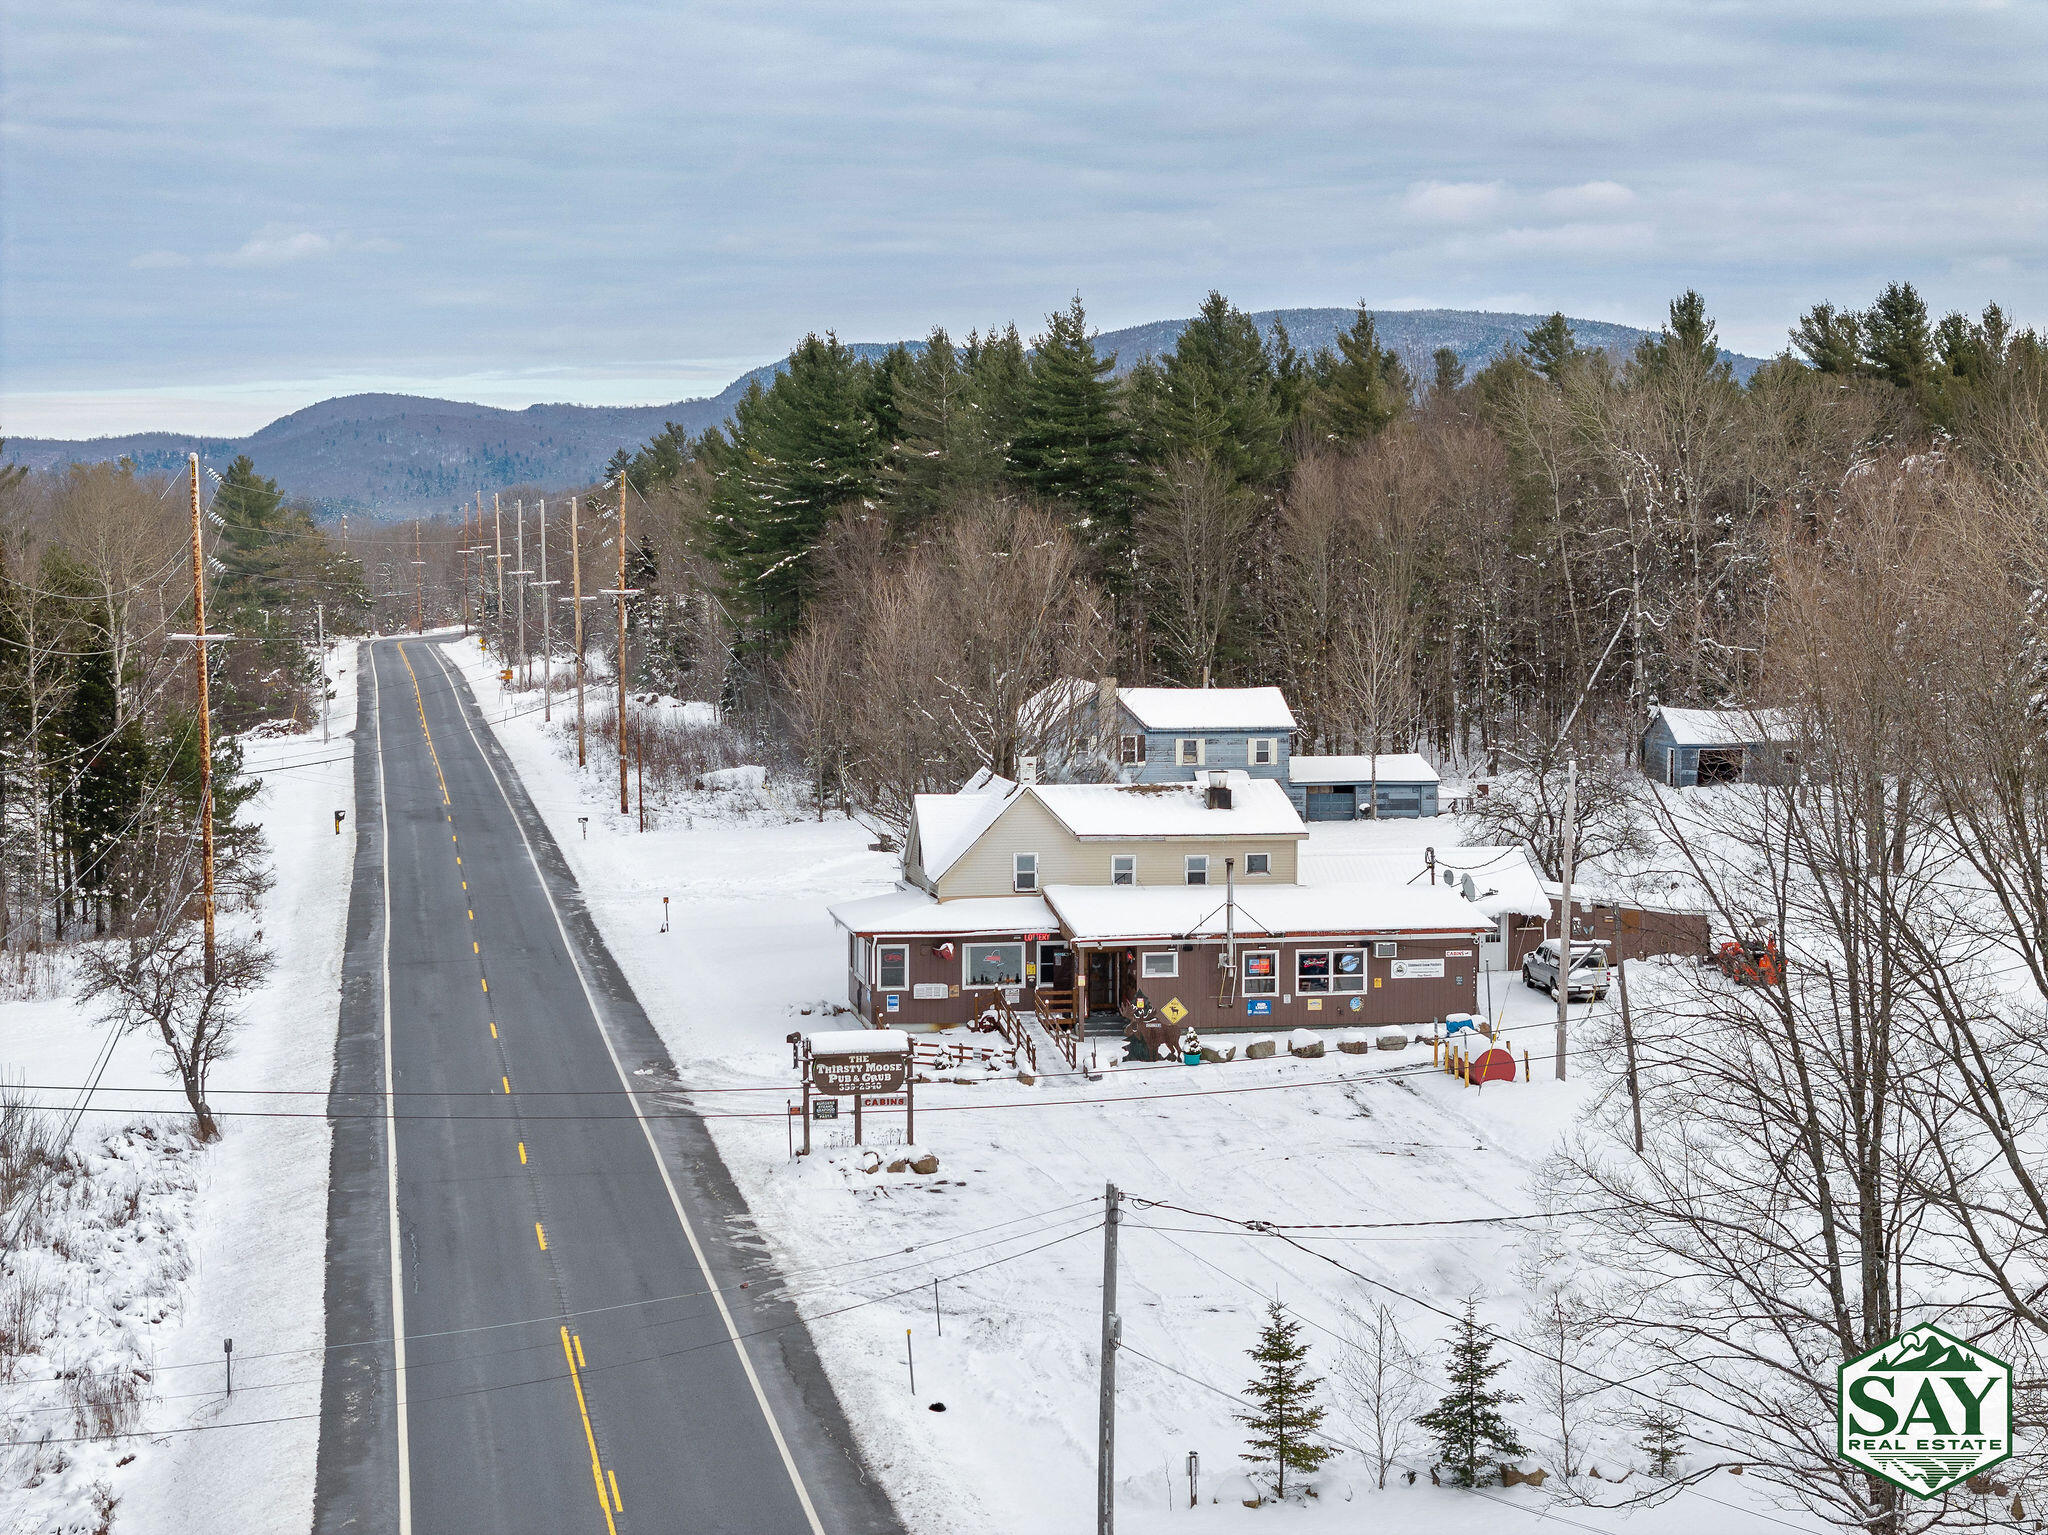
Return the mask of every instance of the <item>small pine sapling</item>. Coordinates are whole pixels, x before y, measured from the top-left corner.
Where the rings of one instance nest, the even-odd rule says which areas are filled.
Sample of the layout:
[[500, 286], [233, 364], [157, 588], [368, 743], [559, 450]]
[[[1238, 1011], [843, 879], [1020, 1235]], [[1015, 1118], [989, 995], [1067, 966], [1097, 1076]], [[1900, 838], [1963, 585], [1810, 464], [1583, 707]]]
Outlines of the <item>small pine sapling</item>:
[[1276, 1496], [1285, 1497], [1287, 1472], [1314, 1473], [1335, 1451], [1315, 1438], [1327, 1409], [1314, 1399], [1323, 1379], [1306, 1375], [1307, 1346], [1299, 1340], [1300, 1324], [1288, 1317], [1279, 1302], [1270, 1302], [1257, 1345], [1247, 1351], [1260, 1368], [1245, 1390], [1255, 1410], [1235, 1416], [1252, 1431], [1241, 1460], [1272, 1468]]
[[1436, 1438], [1439, 1461], [1450, 1472], [1453, 1485], [1466, 1488], [1478, 1486], [1485, 1461], [1528, 1454], [1499, 1409], [1522, 1400], [1519, 1396], [1493, 1387], [1492, 1381], [1506, 1365], [1492, 1357], [1495, 1341], [1477, 1321], [1475, 1303], [1468, 1299], [1451, 1338], [1447, 1373], [1452, 1388], [1431, 1411], [1415, 1420]]
[[1668, 1402], [1660, 1401], [1642, 1410], [1636, 1421], [1642, 1433], [1637, 1445], [1647, 1457], [1650, 1476], [1668, 1480], [1675, 1472], [1678, 1459], [1684, 1452], [1683, 1419], [1678, 1409]]

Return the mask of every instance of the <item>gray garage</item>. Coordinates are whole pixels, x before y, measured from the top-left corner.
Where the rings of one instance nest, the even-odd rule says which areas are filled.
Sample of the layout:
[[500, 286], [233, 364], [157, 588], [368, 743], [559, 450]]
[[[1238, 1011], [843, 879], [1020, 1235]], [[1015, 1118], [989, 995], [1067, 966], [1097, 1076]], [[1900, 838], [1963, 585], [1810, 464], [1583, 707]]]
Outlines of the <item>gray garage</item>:
[[1288, 764], [1290, 797], [1306, 822], [1346, 821], [1367, 818], [1414, 818], [1438, 814], [1438, 774], [1421, 756], [1413, 754], [1382, 754], [1376, 760], [1370, 756], [1294, 756]]

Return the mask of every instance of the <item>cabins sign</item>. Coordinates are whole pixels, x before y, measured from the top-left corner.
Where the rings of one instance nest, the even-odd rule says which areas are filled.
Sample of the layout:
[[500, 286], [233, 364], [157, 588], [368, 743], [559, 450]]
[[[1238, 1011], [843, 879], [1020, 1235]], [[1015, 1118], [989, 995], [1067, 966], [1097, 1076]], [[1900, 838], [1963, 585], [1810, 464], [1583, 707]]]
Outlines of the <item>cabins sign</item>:
[[844, 1095], [901, 1092], [907, 1080], [910, 1056], [902, 1051], [813, 1055], [810, 1060], [810, 1086], [821, 1094]]

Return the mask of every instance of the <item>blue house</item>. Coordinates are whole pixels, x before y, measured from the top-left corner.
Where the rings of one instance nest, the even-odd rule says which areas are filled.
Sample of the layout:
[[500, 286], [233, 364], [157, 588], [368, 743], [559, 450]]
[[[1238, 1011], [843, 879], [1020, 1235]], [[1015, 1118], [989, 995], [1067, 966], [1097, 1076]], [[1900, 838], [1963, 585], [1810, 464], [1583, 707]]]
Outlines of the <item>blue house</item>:
[[1368, 819], [1435, 817], [1438, 813], [1439, 776], [1423, 757], [1413, 754], [1380, 754], [1376, 759], [1371, 756], [1297, 756], [1290, 761], [1289, 794], [1303, 820], [1311, 822]]
[[1295, 721], [1282, 691], [1276, 687], [1234, 688], [1123, 688], [1116, 689], [1114, 764], [1117, 780], [1128, 783], [1187, 782], [1208, 769], [1230, 769], [1286, 784]]
[[1718, 710], [1659, 707], [1654, 709], [1640, 741], [1640, 764], [1645, 775], [1675, 788], [1737, 783], [1780, 782], [1796, 763], [1791, 722], [1779, 710]]

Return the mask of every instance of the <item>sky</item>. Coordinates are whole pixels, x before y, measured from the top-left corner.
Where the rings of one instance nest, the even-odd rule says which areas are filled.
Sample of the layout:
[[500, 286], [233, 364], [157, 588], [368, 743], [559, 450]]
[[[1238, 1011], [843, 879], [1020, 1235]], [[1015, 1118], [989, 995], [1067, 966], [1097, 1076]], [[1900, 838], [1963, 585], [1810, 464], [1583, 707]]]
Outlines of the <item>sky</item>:
[[1016, 321], [1027, 336], [1077, 291], [1101, 329], [1190, 314], [1212, 287], [1247, 309], [1319, 305], [1512, 309], [1656, 325], [1674, 292], [1698, 287], [1733, 349], [1768, 356], [1812, 302], [1864, 305], [1887, 280], [1913, 280], [1937, 312], [1998, 301], [2021, 323], [2048, 324], [2048, 6], [1672, 0], [1379, 3], [864, 0], [863, 4], [328, 0], [0, 0], [0, 434], [82, 437], [152, 428], [237, 434], [332, 394], [391, 389], [506, 405], [654, 403], [707, 394], [814, 330], [882, 341]]

